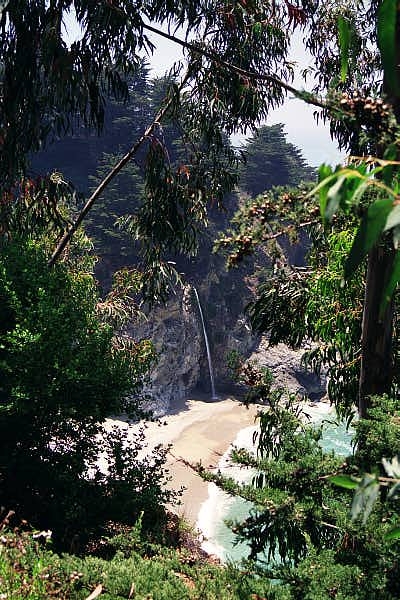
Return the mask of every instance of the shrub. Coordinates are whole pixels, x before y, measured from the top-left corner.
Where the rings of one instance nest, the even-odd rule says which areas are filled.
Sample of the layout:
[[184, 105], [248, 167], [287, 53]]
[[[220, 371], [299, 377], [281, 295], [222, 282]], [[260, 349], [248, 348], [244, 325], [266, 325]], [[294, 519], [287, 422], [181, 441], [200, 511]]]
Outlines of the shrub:
[[[156, 522], [155, 517], [171, 498], [171, 494], [163, 491], [165, 451], [158, 448], [148, 457], [139, 460], [139, 454], [144, 444], [143, 431], [127, 444], [122, 431], [104, 432], [102, 422], [111, 413], [116, 414], [128, 409], [134, 414], [139, 408], [138, 403], [127, 405], [123, 399], [138, 390], [151, 361], [146, 345], [138, 344], [116, 349], [112, 328], [99, 319], [96, 309], [98, 298], [94, 278], [77, 267], [73, 269], [62, 263], [48, 269], [43, 243], [15, 239], [1, 246], [0, 263], [0, 300], [2, 309], [0, 321], [0, 504], [16, 510], [36, 526], [53, 529], [56, 537], [69, 545], [78, 536], [86, 535], [107, 519], [135, 519], [142, 509], [155, 513], [144, 522]], [[102, 473], [97, 464], [100, 451], [108, 454], [110, 465], [107, 473]]]

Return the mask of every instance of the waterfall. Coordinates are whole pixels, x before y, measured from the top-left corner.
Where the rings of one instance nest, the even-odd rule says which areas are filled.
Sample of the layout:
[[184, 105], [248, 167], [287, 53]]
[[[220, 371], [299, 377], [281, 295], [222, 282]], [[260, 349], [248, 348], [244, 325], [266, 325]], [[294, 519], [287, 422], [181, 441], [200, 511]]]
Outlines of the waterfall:
[[216, 394], [213, 369], [211, 355], [207, 333], [202, 309], [199, 297], [197, 290], [195, 286], [193, 286], [193, 289], [197, 302], [201, 319], [202, 326], [203, 332], [206, 348], [208, 364], [210, 377], [211, 389], [211, 400], [216, 400], [219, 398]]

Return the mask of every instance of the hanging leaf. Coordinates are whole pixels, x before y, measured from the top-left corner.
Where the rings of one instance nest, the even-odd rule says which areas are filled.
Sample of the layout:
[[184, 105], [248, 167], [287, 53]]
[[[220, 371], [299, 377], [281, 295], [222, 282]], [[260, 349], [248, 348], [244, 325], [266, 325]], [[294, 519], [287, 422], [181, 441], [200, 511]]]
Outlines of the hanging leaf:
[[400, 205], [395, 205], [388, 215], [385, 226], [384, 231], [386, 231], [391, 229], [399, 225], [400, 225]]
[[384, 290], [380, 307], [379, 314], [379, 318], [382, 318], [389, 303], [397, 286], [397, 284], [400, 280], [400, 251], [397, 251], [394, 258], [393, 265], [391, 271], [390, 278]]
[[338, 209], [341, 203], [342, 198], [346, 193], [346, 176], [342, 176], [337, 179], [335, 184], [331, 187], [327, 193], [326, 199], [327, 199], [324, 217], [325, 220], [330, 221], [332, 217]]
[[398, 456], [396, 456], [390, 461], [385, 458], [382, 458], [382, 463], [386, 472], [388, 476], [388, 477], [395, 478], [400, 478], [400, 461]]
[[378, 10], [377, 29], [377, 36], [378, 46], [381, 54], [384, 73], [384, 78], [390, 92], [397, 95], [400, 88], [397, 75], [396, 40], [397, 0], [383, 0]]
[[346, 79], [348, 71], [349, 57], [349, 51], [351, 35], [351, 30], [349, 21], [340, 15], [338, 19], [338, 24], [339, 44], [340, 50], [341, 72], [341, 80], [343, 83]]
[[351, 514], [352, 520], [356, 520], [360, 516], [362, 516], [362, 523], [365, 524], [378, 497], [380, 487], [378, 482], [374, 476], [369, 474], [366, 474], [355, 492], [351, 508]]
[[384, 539], [388, 541], [400, 538], [400, 527], [396, 527], [390, 531], [386, 534], [385, 533]]
[[370, 250], [378, 240], [385, 229], [388, 216], [393, 207], [393, 202], [390, 198], [376, 201], [370, 205], [367, 212], [362, 221], [358, 230], [345, 265], [345, 278], [349, 278], [356, 270]]
[[357, 489], [359, 485], [359, 481], [358, 481], [347, 475], [334, 475], [336, 476], [329, 477], [328, 481], [340, 487], [347, 489]]

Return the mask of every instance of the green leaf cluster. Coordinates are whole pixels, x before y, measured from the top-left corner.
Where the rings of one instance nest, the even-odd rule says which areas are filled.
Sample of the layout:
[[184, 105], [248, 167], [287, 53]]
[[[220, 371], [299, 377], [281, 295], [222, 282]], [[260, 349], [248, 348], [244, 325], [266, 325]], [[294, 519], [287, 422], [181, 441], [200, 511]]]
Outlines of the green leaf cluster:
[[[53, 530], [58, 543], [62, 545], [75, 536], [82, 541], [111, 519], [130, 522], [146, 505], [151, 515], [145, 527], [153, 527], [163, 516], [164, 506], [176, 496], [163, 488], [167, 476], [164, 467], [166, 449], [159, 448], [140, 459], [146, 441], [142, 430], [128, 442], [126, 430], [105, 430], [103, 423], [108, 415], [126, 412], [137, 417], [140, 413], [140, 404], [137, 398], [144, 378], [154, 359], [154, 354], [147, 342], [123, 345], [116, 343], [112, 327], [99, 318], [97, 304], [99, 300], [94, 279], [76, 263], [60, 263], [50, 270], [47, 265], [46, 243], [16, 237], [2, 244], [0, 256], [0, 296], [2, 308], [0, 323], [0, 433], [2, 440], [0, 452], [1, 504], [13, 508], [34, 524]], [[108, 470], [101, 469], [99, 462], [102, 455], [108, 458]]]

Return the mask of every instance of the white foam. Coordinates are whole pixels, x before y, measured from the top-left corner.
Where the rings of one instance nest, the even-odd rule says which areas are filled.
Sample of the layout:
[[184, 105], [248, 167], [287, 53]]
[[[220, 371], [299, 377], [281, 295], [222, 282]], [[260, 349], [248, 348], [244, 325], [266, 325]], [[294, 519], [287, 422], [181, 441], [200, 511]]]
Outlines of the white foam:
[[[201, 505], [196, 526], [206, 539], [201, 546], [206, 552], [218, 556], [222, 561], [226, 561], [232, 554], [230, 548], [224, 546], [215, 539], [221, 536], [221, 524], [227, 517], [229, 510], [235, 502], [245, 504], [243, 500], [229, 496], [214, 484], [210, 483], [208, 489], [208, 499]], [[231, 464], [230, 455], [233, 447], [243, 448], [250, 452], [256, 453], [256, 444], [254, 444], [254, 433], [260, 429], [256, 425], [240, 430], [236, 438], [221, 458], [215, 471], [219, 471], [225, 475], [233, 477], [239, 483], [249, 483], [254, 474], [254, 470]], [[303, 407], [304, 413], [310, 417], [311, 422], [318, 423], [328, 416], [335, 416], [334, 411], [329, 403], [320, 402], [315, 404], [305, 403]], [[344, 455], [348, 452], [350, 447], [348, 441], [338, 440], [330, 443], [336, 446], [336, 451], [344, 450]], [[230, 545], [233, 538], [233, 534], [227, 541]], [[227, 538], [229, 537], [227, 528]]]
[[[210, 483], [208, 489], [208, 499], [201, 505], [196, 526], [206, 539], [202, 544], [202, 548], [208, 553], [216, 555], [222, 560], [226, 560], [229, 553], [228, 549], [217, 543], [215, 539], [217, 526], [223, 522], [229, 510], [233, 503], [238, 502], [237, 498], [231, 496], [224, 492], [213, 483]], [[254, 434], [259, 428], [256, 426], [250, 426], [239, 431], [234, 441], [223, 455], [220, 460], [217, 467], [213, 472], [220, 472], [235, 479], [240, 484], [248, 483], [251, 479], [254, 473], [253, 469], [241, 467], [233, 464], [230, 459], [230, 455], [234, 447], [244, 448], [250, 452], [255, 452], [254, 438]]]

